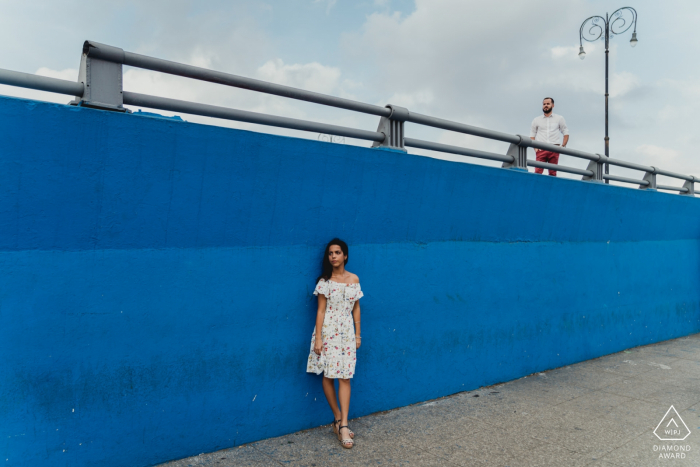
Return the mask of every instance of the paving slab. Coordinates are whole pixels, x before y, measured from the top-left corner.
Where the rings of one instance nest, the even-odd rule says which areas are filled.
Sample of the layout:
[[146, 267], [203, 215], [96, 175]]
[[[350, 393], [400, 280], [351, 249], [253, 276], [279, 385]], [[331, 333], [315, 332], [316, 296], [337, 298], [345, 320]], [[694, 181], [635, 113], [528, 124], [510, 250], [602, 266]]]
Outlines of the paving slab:
[[638, 380], [633, 378], [626, 378], [619, 382], [608, 386], [601, 389], [602, 392], [616, 394], [635, 399], [645, 400], [652, 394], [658, 391], [668, 388], [668, 384], [654, 382], [652, 381], [646, 380], [644, 385], [640, 385]]
[[593, 390], [597, 390], [620, 382], [625, 379], [625, 375], [617, 374], [610, 372], [606, 372], [604, 368], [582, 362], [578, 364], [560, 368], [546, 373], [552, 381], [557, 381], [574, 386], [579, 386]]
[[[700, 333], [692, 336], [636, 348], [558, 369], [534, 374], [520, 379], [351, 420], [350, 424], [355, 432], [355, 448], [343, 450], [329, 425], [232, 448], [166, 463], [160, 467], [219, 466], [420, 466], [482, 466], [525, 467], [538, 466], [597, 467], [700, 466]], [[691, 432], [685, 440], [660, 441], [654, 431], [672, 404]]]
[[204, 454], [167, 463], [167, 467], [198, 467], [202, 466], [211, 467], [230, 467], [239, 466], [250, 467], [273, 466], [279, 466], [280, 464], [264, 454], [250, 445], [245, 445], [239, 447], [217, 451], [212, 453]]
[[[685, 441], [661, 441], [657, 439], [650, 429], [626, 444], [612, 451], [601, 459], [619, 467], [658, 467], [669, 466], [696, 467], [700, 465], [698, 461], [700, 457], [698, 451], [700, 447], [696, 440], [691, 442], [690, 437]], [[667, 448], [671, 446], [675, 449], [662, 451], [663, 447]], [[663, 457], [673, 453], [674, 457]]]
[[644, 379], [649, 379], [657, 382], [679, 386], [691, 389], [696, 388], [700, 388], [700, 361], [682, 359], [678, 359], [674, 363], [670, 364], [668, 369], [662, 368], [662, 371], [649, 372]]
[[608, 393], [601, 391], [592, 391], [577, 398], [561, 403], [557, 407], [561, 409], [584, 414], [585, 419], [601, 417], [610, 413], [618, 406], [626, 402], [632, 401], [632, 398], [615, 394]]

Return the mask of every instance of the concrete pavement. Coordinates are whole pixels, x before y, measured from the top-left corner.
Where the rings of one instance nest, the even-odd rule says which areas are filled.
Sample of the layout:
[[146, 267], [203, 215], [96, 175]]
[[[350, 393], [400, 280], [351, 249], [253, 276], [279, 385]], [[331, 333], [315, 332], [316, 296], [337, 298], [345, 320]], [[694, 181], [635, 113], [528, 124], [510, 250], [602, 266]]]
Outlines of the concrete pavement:
[[[501, 384], [351, 420], [350, 425], [356, 433], [355, 447], [349, 451], [342, 448], [329, 425], [238, 447], [167, 463], [161, 467], [218, 466], [242, 466], [472, 466], [642, 467], [651, 466], [700, 466], [700, 333], [691, 336], [637, 348]], [[683, 441], [662, 441], [653, 433], [662, 420], [660, 436], [680, 438], [685, 435], [684, 423], [691, 433]], [[678, 424], [680, 434], [663, 434], [661, 430], [675, 429]], [[672, 404], [679, 414], [668, 412]]]

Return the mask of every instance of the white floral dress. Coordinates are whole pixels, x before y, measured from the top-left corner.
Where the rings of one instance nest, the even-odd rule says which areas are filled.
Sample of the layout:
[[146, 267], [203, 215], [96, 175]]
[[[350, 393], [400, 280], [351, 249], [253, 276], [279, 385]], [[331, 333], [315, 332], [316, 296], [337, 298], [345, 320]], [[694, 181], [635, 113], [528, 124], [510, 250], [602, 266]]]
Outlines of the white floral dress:
[[314, 351], [316, 328], [312, 335], [310, 353], [307, 364], [307, 372], [318, 374], [323, 373], [325, 377], [347, 379], [352, 378], [355, 372], [356, 354], [355, 330], [352, 316], [352, 312], [355, 302], [364, 296], [359, 284], [346, 284], [320, 279], [314, 291], [314, 295], [323, 294], [327, 299], [325, 316], [322, 329], [323, 347], [319, 356]]

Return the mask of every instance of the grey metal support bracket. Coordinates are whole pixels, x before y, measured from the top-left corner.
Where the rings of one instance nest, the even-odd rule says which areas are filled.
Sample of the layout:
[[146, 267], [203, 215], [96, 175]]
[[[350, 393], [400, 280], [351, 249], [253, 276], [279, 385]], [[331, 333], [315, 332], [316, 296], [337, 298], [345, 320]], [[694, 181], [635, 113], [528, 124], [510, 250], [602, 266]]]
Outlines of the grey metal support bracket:
[[81, 106], [125, 112], [126, 110], [123, 106], [123, 83], [122, 64], [124, 60], [124, 53], [122, 49], [85, 40], [81, 60], [78, 81], [84, 83], [84, 92], [82, 97], [77, 97], [73, 103]]
[[606, 157], [600, 154], [596, 154], [600, 158], [596, 161], [590, 161], [586, 169], [593, 172], [593, 176], [586, 176], [582, 177], [582, 180], [601, 183], [604, 181], [603, 178], [604, 166]]
[[656, 175], [656, 171], [655, 167], [651, 166], [652, 171], [646, 172], [642, 180], [649, 182], [646, 186], [640, 184], [639, 189], [650, 190], [657, 190]]
[[385, 134], [385, 139], [381, 142], [377, 142], [373, 143], [372, 147], [387, 148], [406, 152], [404, 145], [404, 123], [408, 117], [409, 113], [408, 109], [390, 104], [385, 106], [391, 110], [391, 114], [387, 117], [381, 117], [376, 131]]
[[527, 171], [527, 146], [521, 144], [526, 138], [521, 135], [517, 135], [520, 139], [520, 143], [516, 144], [511, 143], [508, 149], [506, 154], [513, 157], [513, 162], [505, 162], [502, 164], [502, 168], [507, 168]]
[[680, 193], [681, 195], [688, 196], [695, 196], [694, 184], [696, 179], [696, 177], [692, 176], [693, 180], [692, 181], [688, 180], [683, 184], [683, 188], [687, 188], [689, 190], [688, 191], [684, 193]]

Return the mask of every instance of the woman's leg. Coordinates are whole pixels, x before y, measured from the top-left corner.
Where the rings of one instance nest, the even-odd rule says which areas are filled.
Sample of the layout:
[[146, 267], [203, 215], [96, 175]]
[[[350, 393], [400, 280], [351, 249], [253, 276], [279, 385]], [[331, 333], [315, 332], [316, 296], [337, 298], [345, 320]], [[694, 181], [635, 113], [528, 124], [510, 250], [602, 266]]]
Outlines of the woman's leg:
[[347, 428], [348, 422], [351, 386], [350, 385], [350, 379], [339, 379], [339, 397], [341, 409], [341, 415], [339, 427], [339, 437], [343, 440], [347, 440], [343, 442], [343, 447], [347, 448], [351, 448], [353, 444], [349, 428]]
[[338, 406], [335, 388], [334, 383], [334, 379], [328, 378], [324, 376], [322, 384], [323, 384], [323, 390], [330, 407], [333, 412], [335, 421], [341, 419], [341, 411]]
[[341, 409], [341, 426], [345, 426], [348, 422], [348, 418], [350, 401], [351, 390], [350, 379], [339, 379], [339, 397]]

